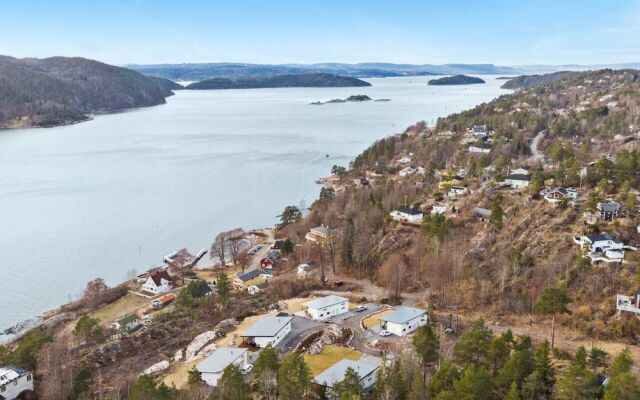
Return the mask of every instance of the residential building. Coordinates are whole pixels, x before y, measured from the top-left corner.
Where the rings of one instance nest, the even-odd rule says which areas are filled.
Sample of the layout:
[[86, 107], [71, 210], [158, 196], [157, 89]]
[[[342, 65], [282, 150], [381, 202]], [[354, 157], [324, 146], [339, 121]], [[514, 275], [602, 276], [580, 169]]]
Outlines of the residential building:
[[303, 307], [307, 315], [313, 319], [318, 320], [322, 320], [342, 314], [347, 313], [349, 309], [349, 300], [344, 297], [333, 295], [323, 297], [303, 303]]
[[376, 377], [376, 373], [382, 362], [380, 358], [369, 356], [364, 356], [358, 360], [343, 359], [330, 367], [318, 375], [314, 377], [314, 381], [318, 384], [326, 387], [330, 390], [334, 387], [336, 383], [342, 382], [345, 378], [345, 373], [349, 367], [356, 372], [360, 378], [360, 383], [364, 391], [369, 390], [375, 382]]
[[153, 309], [158, 309], [162, 308], [170, 303], [176, 299], [176, 295], [173, 293], [167, 293], [152, 301], [151, 305]]
[[505, 185], [509, 186], [514, 189], [520, 189], [528, 187], [530, 184], [531, 179], [529, 175], [521, 174], [512, 174], [507, 176], [504, 182]]
[[217, 386], [218, 381], [222, 375], [225, 368], [230, 365], [234, 364], [241, 368], [248, 363], [248, 351], [244, 348], [220, 348], [195, 367], [200, 374], [202, 380], [211, 386]]
[[304, 279], [309, 277], [313, 275], [318, 268], [311, 262], [307, 263], [303, 263], [298, 265], [297, 268], [297, 275], [296, 275], [298, 279]]
[[404, 336], [427, 324], [427, 318], [426, 311], [422, 309], [410, 307], [400, 307], [395, 311], [379, 318], [381, 324], [381, 328], [390, 332], [398, 336]]
[[510, 174], [525, 175], [529, 175], [529, 173], [530, 167], [526, 166], [522, 167], [516, 168], [510, 171]]
[[423, 213], [416, 208], [401, 207], [391, 211], [390, 216], [395, 220], [401, 222], [405, 222], [415, 224], [421, 224], [423, 217]]
[[441, 215], [446, 213], [447, 209], [447, 208], [446, 204], [441, 204], [437, 203], [432, 206], [431, 214], [434, 215]]
[[622, 241], [615, 239], [606, 233], [602, 233], [597, 235], [574, 236], [574, 242], [579, 245], [587, 251], [586, 256], [591, 259], [593, 263], [601, 261], [604, 262], [623, 262], [625, 251], [629, 250], [633, 251], [637, 249], [622, 242]]
[[121, 333], [125, 333], [132, 332], [138, 329], [141, 325], [138, 318], [135, 314], [131, 314], [124, 317], [118, 320], [111, 325], [111, 328]]
[[449, 188], [448, 195], [450, 197], [456, 197], [463, 196], [469, 193], [469, 189], [463, 186], [452, 186]]
[[568, 201], [573, 201], [577, 200], [579, 196], [579, 192], [575, 190], [561, 187], [559, 187], [554, 189], [548, 190], [544, 192], [544, 199], [548, 202], [553, 204], [561, 201], [566, 199]]
[[280, 341], [286, 337], [291, 330], [291, 323], [294, 317], [278, 317], [266, 316], [263, 317], [246, 330], [241, 336], [249, 343], [257, 347], [263, 348], [269, 345], [273, 347], [277, 346]]
[[272, 268], [276, 261], [280, 259], [281, 257], [281, 253], [277, 250], [272, 250], [262, 259], [260, 260], [260, 264], [262, 268]]
[[485, 208], [477, 207], [473, 209], [473, 213], [476, 217], [481, 219], [482, 220], [489, 219], [491, 215], [491, 210]]
[[305, 239], [313, 242], [318, 244], [325, 245], [334, 238], [335, 238], [336, 230], [328, 227], [322, 226], [318, 226], [320, 227], [311, 228], [309, 232], [305, 235]]
[[234, 287], [238, 289], [242, 289], [247, 288], [251, 286], [255, 286], [259, 285], [273, 277], [273, 270], [267, 268], [263, 269], [256, 269], [243, 273], [239, 272], [233, 282]]
[[640, 292], [638, 292], [632, 296], [620, 295], [616, 295], [616, 310], [621, 311], [630, 312], [635, 314], [640, 315]]
[[609, 202], [603, 202], [597, 204], [597, 210], [601, 212], [601, 217], [606, 221], [611, 221], [619, 216], [621, 207], [618, 203], [611, 201]]
[[26, 391], [34, 391], [33, 382], [33, 376], [32, 371], [12, 365], [8, 365], [6, 366], [0, 367], [0, 399], [5, 399], [10, 400], [18, 398], [20, 394]]
[[469, 145], [468, 151], [471, 153], [476, 153], [487, 154], [491, 152], [491, 147], [487, 147], [478, 145], [471, 145], [470, 147]]
[[157, 295], [166, 293], [170, 291], [172, 287], [172, 280], [170, 276], [166, 270], [162, 270], [154, 273], [150, 275], [142, 285], [143, 290], [151, 293]]

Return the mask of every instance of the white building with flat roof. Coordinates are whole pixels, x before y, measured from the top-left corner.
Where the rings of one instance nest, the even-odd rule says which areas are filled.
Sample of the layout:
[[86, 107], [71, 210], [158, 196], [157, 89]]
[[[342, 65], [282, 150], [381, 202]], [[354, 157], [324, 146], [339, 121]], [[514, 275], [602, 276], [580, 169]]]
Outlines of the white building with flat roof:
[[345, 374], [348, 368], [352, 369], [357, 373], [360, 378], [360, 382], [364, 390], [371, 388], [375, 382], [376, 373], [382, 362], [380, 358], [369, 356], [364, 356], [359, 360], [343, 359], [316, 376], [313, 380], [318, 384], [324, 386], [330, 389], [334, 387], [336, 383], [342, 382], [345, 378]]
[[11, 365], [0, 367], [0, 399], [5, 399], [9, 400], [17, 398], [22, 393], [26, 391], [33, 391], [33, 374], [28, 370]]
[[248, 353], [247, 349], [239, 348], [220, 348], [199, 364], [197, 365], [196, 369], [201, 375], [201, 379], [211, 386], [216, 386], [218, 381], [222, 375], [225, 368], [232, 364], [234, 364], [241, 368], [248, 363]]
[[387, 315], [385, 315], [379, 318], [381, 324], [381, 328], [390, 332], [398, 336], [404, 336], [427, 324], [427, 318], [426, 311], [423, 309], [408, 307], [400, 307], [395, 311]]
[[246, 341], [255, 346], [260, 348], [264, 348], [270, 345], [273, 347], [277, 346], [280, 341], [286, 337], [291, 330], [291, 323], [294, 317], [279, 317], [265, 316], [256, 322], [241, 335]]
[[349, 309], [349, 299], [335, 295], [330, 295], [303, 303], [303, 306], [307, 315], [315, 320], [323, 320], [341, 314], [347, 313]]

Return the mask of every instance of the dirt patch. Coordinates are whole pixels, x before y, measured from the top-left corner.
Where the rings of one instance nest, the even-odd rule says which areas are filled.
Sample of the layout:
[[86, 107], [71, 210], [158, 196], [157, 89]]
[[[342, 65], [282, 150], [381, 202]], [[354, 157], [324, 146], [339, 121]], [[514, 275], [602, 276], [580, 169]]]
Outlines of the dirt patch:
[[102, 324], [108, 324], [130, 314], [136, 313], [142, 309], [148, 307], [150, 300], [130, 293], [115, 302], [100, 309], [93, 314], [93, 318], [99, 318]]
[[395, 310], [391, 309], [387, 309], [378, 313], [375, 313], [369, 316], [363, 320], [363, 323], [366, 328], [369, 329], [380, 324], [379, 318], [387, 315], [395, 311]]

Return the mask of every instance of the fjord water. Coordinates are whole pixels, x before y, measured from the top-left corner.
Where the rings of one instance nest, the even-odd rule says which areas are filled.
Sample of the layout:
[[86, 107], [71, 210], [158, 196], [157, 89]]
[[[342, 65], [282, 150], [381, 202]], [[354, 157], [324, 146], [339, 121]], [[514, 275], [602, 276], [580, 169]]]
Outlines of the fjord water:
[[[79, 297], [87, 280], [103, 276], [111, 285], [121, 282], [133, 268], [139, 273], [162, 263], [162, 256], [185, 246], [193, 253], [209, 245], [217, 232], [237, 227], [252, 228], [272, 226], [285, 205], [311, 204], [321, 188], [313, 181], [328, 174], [333, 164], [345, 165], [375, 140], [400, 131], [420, 119], [432, 124], [437, 117], [467, 109], [507, 92], [498, 88], [503, 81], [485, 76], [487, 84], [466, 86], [427, 86], [428, 77], [370, 79], [371, 88], [298, 88], [177, 92], [165, 105], [100, 116], [89, 122], [55, 128], [0, 131], [0, 329]], [[314, 105], [308, 103], [346, 97], [363, 93], [375, 99], [388, 98], [392, 101]]]

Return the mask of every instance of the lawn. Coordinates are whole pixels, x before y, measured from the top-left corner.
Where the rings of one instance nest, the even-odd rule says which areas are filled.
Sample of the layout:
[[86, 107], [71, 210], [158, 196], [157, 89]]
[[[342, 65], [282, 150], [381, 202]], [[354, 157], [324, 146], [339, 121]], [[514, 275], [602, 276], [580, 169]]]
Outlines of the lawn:
[[330, 345], [326, 345], [320, 354], [314, 355], [307, 354], [303, 356], [310, 369], [312, 375], [315, 376], [319, 374], [344, 358], [353, 360], [357, 360], [362, 357], [362, 353], [356, 350], [338, 346]]
[[387, 315], [395, 311], [396, 310], [390, 309], [377, 313], [376, 313], [364, 319], [363, 323], [366, 328], [370, 329], [375, 326], [379, 326], [379, 318]]
[[151, 300], [129, 293], [115, 302], [100, 309], [93, 314], [94, 318], [99, 318], [102, 323], [108, 323], [113, 322], [125, 316], [136, 312], [150, 303]]
[[179, 389], [185, 389], [188, 384], [188, 372], [195, 366], [196, 366], [203, 361], [201, 358], [190, 363], [185, 363], [180, 365], [174, 370], [167, 375], [162, 378], [162, 382], [170, 387], [174, 385]]

